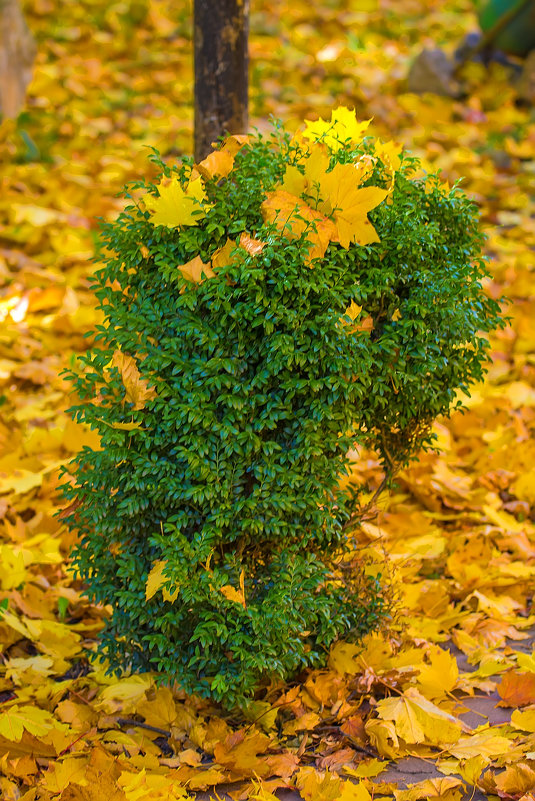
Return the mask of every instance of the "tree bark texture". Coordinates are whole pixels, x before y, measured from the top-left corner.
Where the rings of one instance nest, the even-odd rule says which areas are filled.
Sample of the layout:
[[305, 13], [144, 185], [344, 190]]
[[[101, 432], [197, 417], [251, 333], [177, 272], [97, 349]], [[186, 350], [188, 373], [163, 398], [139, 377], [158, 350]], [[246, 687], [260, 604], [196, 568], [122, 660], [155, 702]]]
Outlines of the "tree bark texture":
[[245, 134], [248, 128], [248, 34], [249, 0], [194, 0], [194, 56], [195, 78], [195, 160], [200, 161], [211, 151], [213, 143], [223, 134]]
[[33, 37], [25, 22], [18, 0], [0, 0], [0, 117], [16, 117], [24, 105], [26, 88], [31, 79], [36, 49]]

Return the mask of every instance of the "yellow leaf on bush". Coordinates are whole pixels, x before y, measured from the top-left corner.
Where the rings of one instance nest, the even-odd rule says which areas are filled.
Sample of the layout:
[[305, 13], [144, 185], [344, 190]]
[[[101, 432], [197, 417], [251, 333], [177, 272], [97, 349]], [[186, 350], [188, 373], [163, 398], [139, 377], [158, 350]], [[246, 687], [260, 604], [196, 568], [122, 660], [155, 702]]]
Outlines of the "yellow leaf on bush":
[[233, 134], [228, 137], [224, 142], [222, 150], [227, 151], [233, 156], [244, 146], [248, 144], [251, 140], [251, 136], [247, 134]]
[[152, 568], [148, 575], [145, 587], [145, 596], [146, 600], [150, 600], [157, 592], [160, 587], [165, 583], [166, 579], [164, 572], [167, 562], [163, 560], [159, 560], [154, 563]]
[[358, 305], [355, 301], [352, 301], [348, 308], [347, 308], [345, 312], [345, 316], [347, 316], [353, 321], [356, 319], [362, 310], [363, 307]]
[[[146, 600], [150, 600], [165, 583], [169, 578], [163, 574], [167, 563], [165, 560], [157, 560], [148, 575], [145, 588], [145, 596]], [[180, 588], [176, 587], [171, 594], [166, 588], [162, 590], [163, 599], [167, 601], [173, 602], [178, 595], [179, 589]]]
[[151, 215], [151, 222], [155, 225], [161, 225], [172, 228], [180, 226], [187, 226], [196, 225], [206, 214], [206, 205], [202, 205], [206, 198], [204, 187], [200, 176], [190, 181], [184, 190], [178, 177], [176, 176], [159, 185], [159, 197], [150, 194], [144, 195], [144, 202]]
[[236, 248], [236, 241], [228, 237], [225, 244], [213, 252], [211, 262], [213, 269], [217, 269], [226, 266], [232, 262], [231, 255]]
[[195, 165], [199, 173], [207, 180], [216, 177], [225, 177], [231, 172], [234, 162], [234, 156], [226, 149], [212, 151], [205, 159]]
[[[355, 167], [350, 164], [338, 164], [322, 178], [321, 191], [324, 201], [328, 201], [333, 214], [336, 227], [336, 239], [346, 250], [352, 242], [363, 245], [380, 241], [376, 231], [368, 219], [367, 214], [387, 197], [389, 191], [376, 187], [359, 187]], [[323, 202], [318, 205], [327, 214], [329, 209]]]
[[245, 232], [240, 235], [239, 242], [239, 246], [245, 250], [251, 255], [255, 256], [262, 252], [266, 244], [260, 240], [255, 239], [251, 237]]
[[116, 350], [113, 355], [112, 364], [119, 370], [123, 384], [125, 388], [125, 400], [134, 404], [134, 409], [139, 410], [144, 408], [147, 401], [155, 398], [157, 395], [155, 388], [148, 388], [148, 380], [141, 378], [135, 359], [119, 350]]
[[201, 283], [206, 278], [211, 278], [216, 276], [209, 263], [204, 263], [200, 257], [201, 256], [196, 256], [188, 262], [177, 267], [184, 278], [189, 281], [196, 283]]
[[105, 420], [101, 420], [105, 425], [109, 425], [109, 427], [119, 430], [129, 431], [138, 430], [143, 430], [142, 422], [121, 423], [117, 422], [109, 424]]
[[225, 585], [220, 588], [220, 592], [229, 600], [238, 603], [246, 609], [244, 578], [244, 571], [242, 570], [239, 578], [240, 586], [239, 590], [230, 585]]
[[305, 120], [305, 129], [302, 136], [312, 141], [322, 141], [333, 151], [337, 151], [343, 147], [344, 143], [348, 141], [357, 142], [362, 140], [364, 134], [372, 120], [357, 122], [356, 111], [343, 107], [332, 110], [330, 121], [325, 121], [321, 118], [316, 121]]

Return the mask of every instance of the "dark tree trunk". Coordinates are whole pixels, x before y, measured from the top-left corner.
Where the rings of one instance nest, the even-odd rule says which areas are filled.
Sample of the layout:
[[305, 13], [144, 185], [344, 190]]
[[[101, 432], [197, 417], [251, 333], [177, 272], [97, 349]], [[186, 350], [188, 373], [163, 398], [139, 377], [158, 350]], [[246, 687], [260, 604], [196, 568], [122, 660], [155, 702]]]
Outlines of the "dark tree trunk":
[[195, 160], [200, 161], [210, 152], [212, 144], [223, 134], [244, 134], [248, 130], [248, 32], [249, 0], [194, 0], [195, 115]]

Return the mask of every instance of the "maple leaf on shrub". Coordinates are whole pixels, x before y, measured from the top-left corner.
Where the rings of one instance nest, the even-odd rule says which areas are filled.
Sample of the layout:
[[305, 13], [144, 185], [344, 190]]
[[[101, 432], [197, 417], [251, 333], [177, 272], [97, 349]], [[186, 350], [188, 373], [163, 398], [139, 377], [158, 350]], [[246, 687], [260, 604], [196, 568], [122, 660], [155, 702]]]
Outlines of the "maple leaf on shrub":
[[155, 197], [152, 193], [145, 195], [143, 199], [146, 207], [150, 211], [151, 221], [154, 225], [160, 225], [172, 228], [180, 226], [190, 226], [197, 225], [202, 218], [206, 216], [206, 207], [204, 203], [206, 196], [202, 178], [198, 176], [190, 180], [184, 190], [178, 177], [173, 177], [167, 182], [161, 182], [158, 186], [159, 197]]
[[360, 141], [372, 120], [357, 122], [355, 111], [342, 107], [332, 110], [331, 121], [325, 121], [321, 118], [316, 121], [305, 120], [306, 126], [302, 136], [315, 142], [319, 140], [326, 143], [334, 152], [341, 149], [347, 141]]
[[134, 410], [139, 410], [144, 408], [147, 400], [151, 400], [157, 397], [156, 390], [148, 387], [148, 379], [142, 379], [134, 358], [118, 350], [113, 353], [112, 364], [119, 370], [125, 390], [125, 400], [133, 404]]
[[[367, 216], [368, 212], [380, 204], [389, 194], [388, 190], [373, 186], [359, 187], [356, 183], [358, 173], [353, 165], [347, 164], [337, 164], [330, 172], [326, 173], [321, 182], [321, 189], [332, 210], [337, 233], [336, 240], [346, 249], [353, 243], [365, 245], [380, 241], [379, 236]], [[327, 212], [326, 201], [318, 205]]]
[[265, 221], [274, 222], [278, 229], [291, 239], [298, 239], [306, 231], [307, 238], [311, 244], [308, 255], [308, 262], [315, 258], [321, 258], [325, 253], [330, 242], [336, 235], [336, 230], [332, 221], [320, 212], [313, 209], [297, 197], [283, 190], [268, 193], [267, 199], [263, 203], [261, 209]]

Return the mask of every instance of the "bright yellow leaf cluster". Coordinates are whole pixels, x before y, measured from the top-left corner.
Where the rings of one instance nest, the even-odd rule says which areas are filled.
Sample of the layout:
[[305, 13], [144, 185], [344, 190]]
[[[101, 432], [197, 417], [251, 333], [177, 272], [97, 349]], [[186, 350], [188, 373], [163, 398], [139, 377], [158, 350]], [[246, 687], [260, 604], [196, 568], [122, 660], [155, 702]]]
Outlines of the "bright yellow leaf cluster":
[[[364, 153], [352, 163], [336, 165], [330, 170], [331, 155], [347, 145], [359, 142], [370, 121], [358, 122], [354, 111], [342, 107], [332, 112], [331, 121], [306, 122], [306, 129], [294, 138], [304, 152], [298, 163], [287, 167], [280, 187], [269, 193], [261, 208], [265, 222], [272, 222], [291, 239], [299, 238], [306, 231], [310, 245], [307, 262], [323, 257], [330, 242], [338, 242], [345, 250], [352, 244], [367, 245], [381, 241], [368, 218], [368, 213], [386, 199], [393, 189], [395, 171], [401, 166], [400, 148], [393, 143], [377, 143], [374, 157]], [[390, 185], [386, 188], [361, 185], [370, 178], [377, 159], [381, 160], [391, 175]], [[310, 144], [303, 146], [303, 139], [310, 140]]]
[[345, 107], [340, 107], [333, 110], [330, 121], [325, 121], [321, 118], [316, 121], [305, 120], [306, 126], [302, 136], [313, 142], [319, 141], [324, 143], [334, 152], [342, 148], [345, 144], [361, 141], [363, 134], [371, 123], [371, 119], [361, 122], [357, 121], [355, 112]]
[[171, 228], [196, 225], [205, 217], [211, 206], [207, 201], [204, 181], [227, 176], [233, 169], [235, 153], [249, 141], [249, 137], [244, 135], [229, 136], [221, 148], [212, 152], [191, 170], [185, 189], [177, 176], [162, 179], [158, 187], [159, 197], [147, 193], [143, 198], [145, 206], [151, 215], [151, 222], [155, 225], [160, 225]]

